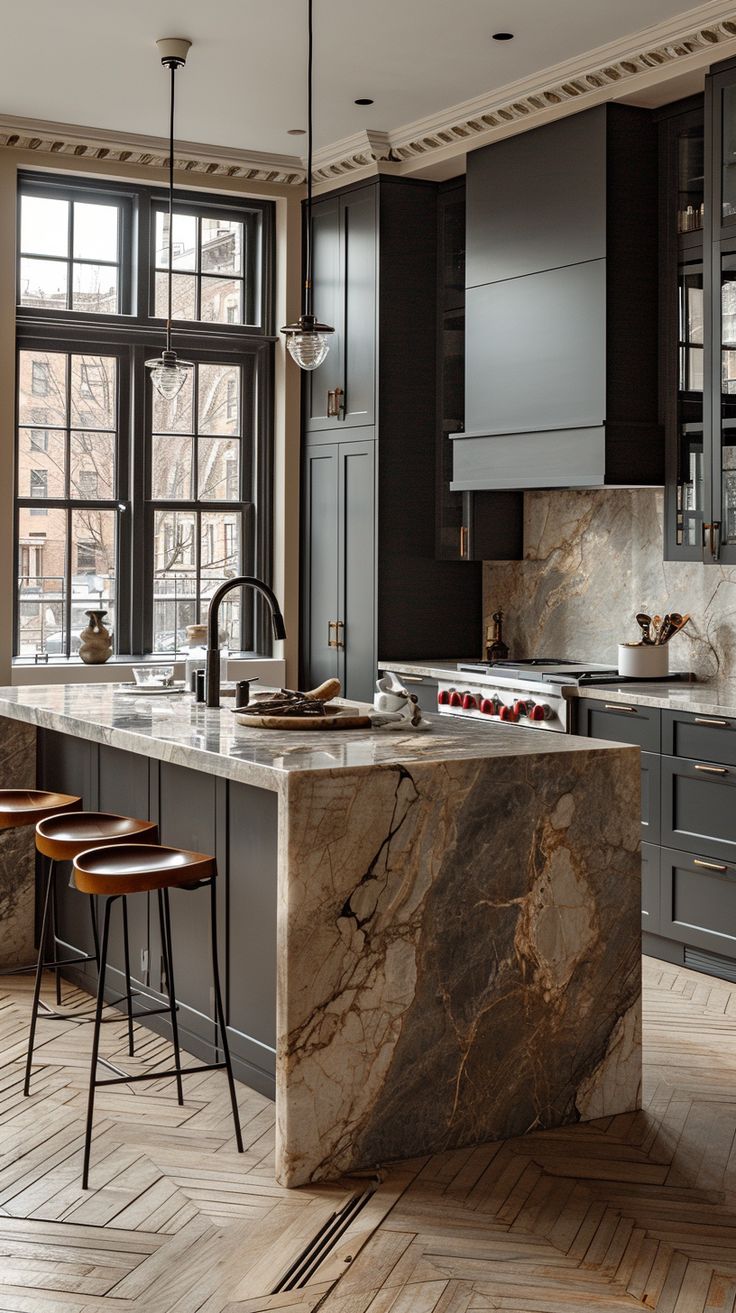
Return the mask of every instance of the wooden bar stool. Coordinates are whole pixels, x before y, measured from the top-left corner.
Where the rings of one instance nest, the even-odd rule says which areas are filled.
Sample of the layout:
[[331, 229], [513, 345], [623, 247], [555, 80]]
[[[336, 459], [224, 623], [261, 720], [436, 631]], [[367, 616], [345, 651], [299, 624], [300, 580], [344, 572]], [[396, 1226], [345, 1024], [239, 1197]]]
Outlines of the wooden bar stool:
[[[33, 997], [24, 1088], [24, 1095], [29, 1095], [36, 1028], [39, 1015], [48, 1020], [93, 1021], [90, 1014], [54, 1011], [41, 1000], [40, 995], [44, 968], [55, 969], [57, 1008], [61, 1003], [60, 966], [94, 960], [100, 970], [100, 948], [95, 899], [90, 899], [94, 954], [57, 960], [58, 929], [56, 905], [56, 863], [69, 861], [88, 848], [145, 841], [155, 843], [157, 839], [157, 825], [152, 822], [103, 812], [69, 811], [44, 816], [36, 822], [36, 848], [48, 860], [40, 938]], [[128, 1044], [130, 1054], [134, 1053], [132, 999], [137, 992], [131, 989], [127, 908], [123, 899], [123, 937], [126, 992], [115, 1001], [126, 1002], [128, 1021]], [[45, 952], [50, 928], [54, 947], [53, 960], [49, 961]], [[169, 1011], [158, 1007], [155, 1011]], [[162, 923], [162, 944], [164, 939]]]
[[[238, 1152], [244, 1152], [219, 978], [216, 905], [216, 861], [212, 856], [146, 843], [131, 843], [88, 850], [74, 857], [72, 881], [80, 892], [105, 899], [98, 986], [90, 1070], [82, 1187], [87, 1190], [95, 1092], [96, 1088], [175, 1076], [179, 1101], [182, 1102], [181, 1075], [226, 1069]], [[97, 1079], [97, 1063], [113, 1066], [99, 1056], [99, 1041], [104, 1001], [104, 986], [112, 905], [116, 900], [136, 893], [156, 891], [163, 905], [166, 940], [167, 969], [175, 1060], [174, 1069], [128, 1075], [113, 1067], [118, 1074], [113, 1078]], [[215, 1048], [222, 1049], [224, 1061], [185, 1067], [181, 1065], [175, 1002], [169, 903], [169, 889], [196, 890], [210, 886], [211, 949], [216, 1016]]]
[[[32, 826], [47, 818], [62, 813], [77, 812], [82, 806], [81, 798], [56, 792], [36, 790], [19, 790], [1, 789], [0, 794], [0, 830]], [[37, 970], [37, 962], [0, 969], [0, 976], [22, 974]], [[48, 965], [56, 967], [57, 979], [59, 966], [86, 962], [94, 959], [88, 955], [65, 959], [60, 963], [53, 962]], [[45, 902], [49, 883], [53, 878], [53, 869], [48, 869], [43, 896]], [[55, 888], [52, 896], [55, 909]]]

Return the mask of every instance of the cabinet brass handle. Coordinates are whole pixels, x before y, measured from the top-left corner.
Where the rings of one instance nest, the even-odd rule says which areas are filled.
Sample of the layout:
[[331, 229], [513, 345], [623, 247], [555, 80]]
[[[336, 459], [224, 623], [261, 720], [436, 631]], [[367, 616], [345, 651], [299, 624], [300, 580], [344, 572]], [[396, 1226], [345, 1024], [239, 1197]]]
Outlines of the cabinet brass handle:
[[344, 394], [342, 388], [338, 386], [327, 392], [327, 417], [339, 419], [343, 404], [341, 399]]
[[[339, 646], [337, 625], [339, 625], [337, 621], [330, 620], [328, 623], [328, 647], [333, 648], [338, 648]], [[335, 633], [333, 638], [333, 629]]]
[[335, 646], [339, 649], [344, 649], [345, 645], [344, 638], [344, 633], [345, 625], [341, 620], [337, 620], [334, 622], [336, 629], [336, 641]]
[[705, 535], [708, 534], [708, 547], [710, 554], [712, 560], [717, 560], [719, 556], [720, 546], [720, 539], [721, 521], [714, 521], [703, 524], [703, 541], [705, 546]]
[[721, 776], [726, 775], [729, 773], [727, 768], [700, 764], [695, 764], [694, 769], [702, 772], [715, 774]]
[[638, 709], [633, 706], [621, 704], [604, 704], [604, 710], [623, 712], [631, 714], [638, 714]]
[[713, 725], [721, 727], [728, 727], [730, 722], [726, 719], [694, 717], [694, 724], [705, 725]]
[[720, 872], [726, 872], [728, 868], [724, 865], [711, 862], [695, 858], [693, 858], [693, 865], [703, 868]]
[[403, 683], [407, 683], [420, 684], [424, 683], [424, 677], [401, 675], [401, 679]]
[[464, 525], [460, 527], [460, 556], [463, 560], [467, 558], [468, 546], [468, 527]]

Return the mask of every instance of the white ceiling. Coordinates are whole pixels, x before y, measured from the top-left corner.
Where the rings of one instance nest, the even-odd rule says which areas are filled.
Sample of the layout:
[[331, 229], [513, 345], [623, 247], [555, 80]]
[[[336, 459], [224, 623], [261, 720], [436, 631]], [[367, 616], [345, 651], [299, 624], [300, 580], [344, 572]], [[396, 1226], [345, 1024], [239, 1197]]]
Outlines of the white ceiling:
[[[160, 36], [184, 35], [194, 42], [186, 69], [178, 77], [177, 137], [186, 141], [301, 156], [304, 139], [287, 135], [288, 128], [305, 126], [305, 0], [150, 0], [2, 0], [3, 41], [0, 45], [0, 113], [161, 137], [166, 134], [168, 85], [153, 42]], [[315, 0], [316, 147], [325, 147], [364, 128], [392, 130], [693, 9], [681, 0], [450, 0]], [[511, 30], [516, 38], [504, 44], [491, 41], [492, 32]], [[361, 95], [374, 98], [374, 106], [359, 109], [352, 102]]]

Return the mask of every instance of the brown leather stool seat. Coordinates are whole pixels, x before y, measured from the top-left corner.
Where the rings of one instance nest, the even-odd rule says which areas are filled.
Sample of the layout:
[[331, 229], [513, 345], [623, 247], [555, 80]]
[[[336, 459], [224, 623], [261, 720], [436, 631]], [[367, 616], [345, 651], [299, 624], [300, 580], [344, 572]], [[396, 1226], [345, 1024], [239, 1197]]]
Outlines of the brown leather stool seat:
[[171, 888], [192, 888], [200, 883], [214, 879], [216, 875], [216, 863], [214, 857], [190, 851], [143, 843], [129, 843], [81, 852], [73, 861], [73, 880], [76, 888], [85, 894], [115, 896]]
[[36, 846], [42, 854], [57, 861], [71, 861], [80, 853], [98, 845], [122, 845], [130, 843], [155, 843], [158, 828], [154, 822], [103, 812], [88, 812], [80, 811], [72, 814], [56, 814], [38, 822], [36, 826]]
[[38, 790], [20, 790], [2, 789], [0, 793], [0, 829], [11, 828], [36, 824], [45, 818], [61, 813], [67, 813], [81, 808], [81, 798], [60, 793]]

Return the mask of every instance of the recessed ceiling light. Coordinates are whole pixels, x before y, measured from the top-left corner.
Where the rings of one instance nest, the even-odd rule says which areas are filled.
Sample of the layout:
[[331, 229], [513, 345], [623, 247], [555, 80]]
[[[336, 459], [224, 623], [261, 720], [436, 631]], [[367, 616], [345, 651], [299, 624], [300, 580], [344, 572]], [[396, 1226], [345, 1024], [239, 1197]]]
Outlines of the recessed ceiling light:
[[306, 135], [306, 130], [301, 128], [295, 128], [287, 130], [287, 135]]
[[355, 105], [360, 106], [368, 106], [374, 104], [374, 100], [370, 98], [359, 98], [354, 101]]
[[499, 42], [508, 41], [514, 39], [514, 34], [509, 32], [502, 32], [504, 31], [492, 34], [492, 39], [495, 41], [501, 41]]

